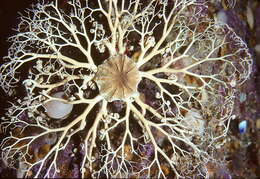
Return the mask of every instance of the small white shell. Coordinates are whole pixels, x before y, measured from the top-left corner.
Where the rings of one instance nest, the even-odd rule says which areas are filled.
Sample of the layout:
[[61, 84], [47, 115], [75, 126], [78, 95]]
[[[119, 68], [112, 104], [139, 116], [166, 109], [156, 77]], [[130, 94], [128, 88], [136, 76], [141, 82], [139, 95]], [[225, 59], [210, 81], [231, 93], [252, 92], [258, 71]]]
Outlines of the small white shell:
[[256, 52], [260, 54], [260, 44], [257, 44], [255, 47]]
[[239, 125], [239, 132], [242, 134], [246, 132], [247, 128], [247, 122], [248, 121], [244, 120], [240, 122]]
[[247, 21], [250, 28], [251, 29], [255, 28], [254, 27], [254, 17], [253, 12], [250, 6], [248, 4], [246, 11]]
[[[63, 102], [57, 100], [53, 100], [51, 101], [50, 101], [45, 104], [44, 105], [47, 114], [50, 118], [59, 119], [63, 119], [67, 117], [71, 112], [73, 108], [73, 104], [67, 104]], [[51, 96], [58, 98], [62, 98], [62, 97], [64, 94], [64, 92], [58, 92]]]
[[216, 18], [217, 22], [220, 23], [227, 24], [228, 18], [225, 11], [222, 10], [218, 12]]

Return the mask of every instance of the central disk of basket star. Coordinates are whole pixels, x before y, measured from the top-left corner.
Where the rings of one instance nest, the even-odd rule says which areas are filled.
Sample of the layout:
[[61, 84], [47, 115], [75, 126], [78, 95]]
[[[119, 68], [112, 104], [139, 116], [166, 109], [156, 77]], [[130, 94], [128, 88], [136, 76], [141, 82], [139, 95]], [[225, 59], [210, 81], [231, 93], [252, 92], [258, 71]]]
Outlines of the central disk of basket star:
[[105, 61], [100, 65], [98, 67], [97, 72], [94, 79], [99, 89], [100, 93], [106, 100], [110, 102], [116, 100], [125, 100], [133, 96], [138, 93], [137, 90], [137, 86], [141, 79], [140, 76], [138, 69], [135, 62], [131, 59], [125, 55], [118, 55], [113, 57], [112, 57]]

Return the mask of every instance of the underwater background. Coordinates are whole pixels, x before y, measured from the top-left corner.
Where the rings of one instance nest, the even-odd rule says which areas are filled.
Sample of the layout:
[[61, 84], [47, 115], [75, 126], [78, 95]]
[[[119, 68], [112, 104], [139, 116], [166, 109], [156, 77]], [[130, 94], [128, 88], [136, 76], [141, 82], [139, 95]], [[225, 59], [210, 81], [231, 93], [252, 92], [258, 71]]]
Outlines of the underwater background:
[[[223, 146], [219, 152], [219, 158], [223, 158], [227, 164], [225, 166], [209, 164], [208, 169], [211, 173], [211, 178], [243, 178], [252, 179], [260, 177], [260, 93], [260, 2], [256, 0], [237, 0], [234, 9], [227, 6], [227, 0], [219, 1], [216, 0], [215, 6], [210, 7], [211, 15], [223, 15], [227, 18], [227, 22], [246, 43], [250, 49], [254, 59], [253, 71], [251, 78], [239, 87], [236, 99], [236, 103], [234, 113], [237, 117], [232, 121], [225, 146]], [[18, 16], [18, 12], [23, 13], [26, 8], [30, 8], [31, 4], [37, 2], [32, 0], [1, 0], [0, 5], [0, 66], [3, 62], [3, 57], [7, 55], [7, 52], [10, 45], [6, 39], [16, 33], [14, 30], [19, 21]], [[16, 177], [16, 170], [5, 167], [0, 154], [0, 178], [12, 177]], [[9, 96], [8, 98], [0, 88], [0, 116], [4, 115], [4, 110], [8, 105], [7, 101], [11, 100]], [[4, 136], [0, 128], [0, 141]]]

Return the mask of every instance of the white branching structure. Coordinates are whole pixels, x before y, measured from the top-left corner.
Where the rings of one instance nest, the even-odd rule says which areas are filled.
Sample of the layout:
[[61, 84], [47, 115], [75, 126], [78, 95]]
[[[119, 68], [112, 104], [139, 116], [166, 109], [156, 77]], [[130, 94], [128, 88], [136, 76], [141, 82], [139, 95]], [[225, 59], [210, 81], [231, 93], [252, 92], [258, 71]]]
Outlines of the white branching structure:
[[[205, 12], [207, 5], [193, 0], [72, 0], [65, 3], [39, 3], [23, 15], [15, 36], [10, 38], [12, 44], [5, 62], [0, 69], [0, 86], [9, 94], [15, 96], [18, 90], [26, 89], [25, 94], [15, 98], [2, 120], [1, 125], [7, 135], [1, 143], [3, 160], [11, 167], [16, 167], [28, 177], [41, 177], [70, 176], [69, 171], [80, 173], [81, 177], [135, 177], [176, 177], [208, 174], [202, 167], [210, 160], [214, 160], [214, 149], [220, 147], [224, 142], [223, 138], [227, 133], [232, 113], [235, 88], [249, 78], [252, 60], [245, 43], [227, 25], [217, 24], [208, 18]], [[63, 118], [52, 118], [47, 112], [61, 110], [59, 104], [72, 108], [64, 104], [73, 104], [73, 110], [68, 116], [65, 111]], [[66, 152], [70, 154], [70, 159], [65, 158]], [[79, 166], [77, 172], [73, 166]], [[57, 97], [56, 93], [65, 95]], [[62, 160], [73, 162], [68, 164]]]

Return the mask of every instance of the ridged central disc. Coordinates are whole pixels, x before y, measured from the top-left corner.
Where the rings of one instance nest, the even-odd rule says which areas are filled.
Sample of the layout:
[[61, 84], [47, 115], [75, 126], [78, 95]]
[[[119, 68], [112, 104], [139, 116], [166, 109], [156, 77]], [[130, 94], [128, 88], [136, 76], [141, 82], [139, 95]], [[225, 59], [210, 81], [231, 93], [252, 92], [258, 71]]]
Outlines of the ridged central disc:
[[124, 55], [118, 55], [107, 60], [102, 64], [98, 66], [98, 70], [94, 79], [99, 87], [100, 93], [106, 100], [110, 102], [116, 100], [123, 100], [127, 99], [137, 93], [137, 86], [141, 79], [135, 62], [128, 57]]

